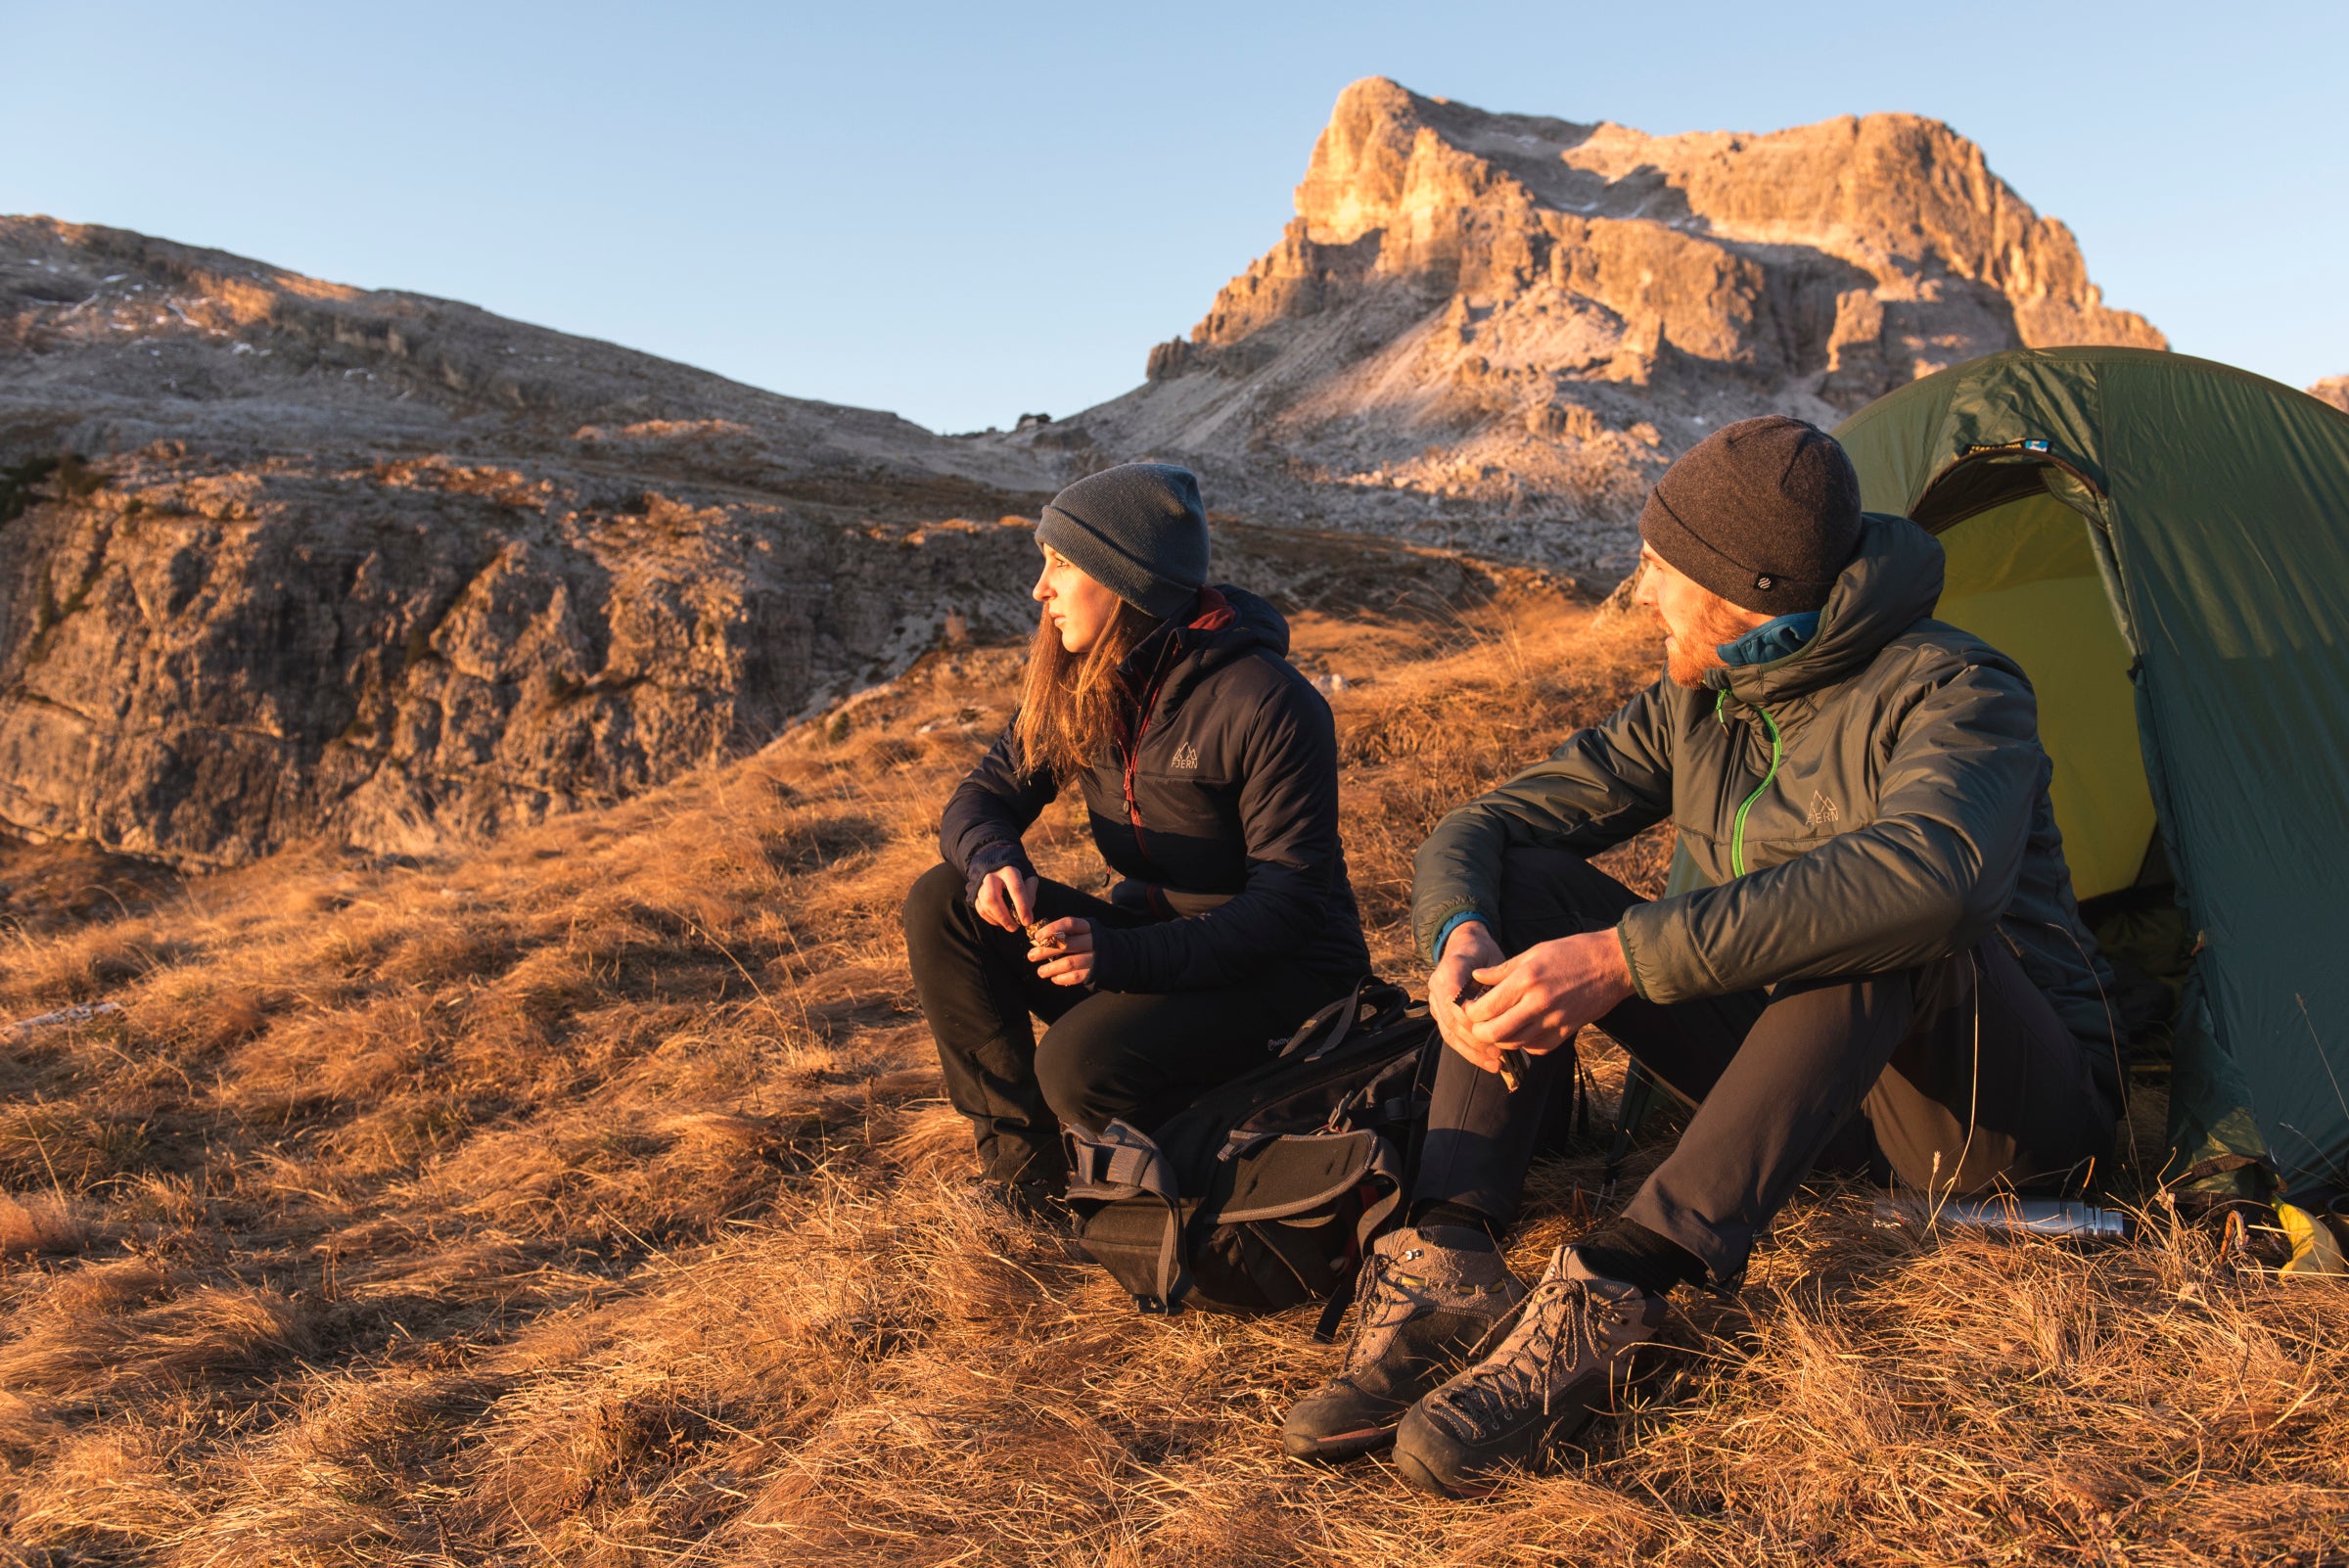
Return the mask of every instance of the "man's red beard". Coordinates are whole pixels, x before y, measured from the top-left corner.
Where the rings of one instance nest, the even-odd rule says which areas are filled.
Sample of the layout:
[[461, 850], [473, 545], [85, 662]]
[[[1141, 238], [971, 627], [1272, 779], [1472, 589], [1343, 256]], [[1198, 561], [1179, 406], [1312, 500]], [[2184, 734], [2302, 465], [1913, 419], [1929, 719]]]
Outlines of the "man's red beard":
[[1726, 666], [1718, 651], [1719, 646], [1735, 641], [1753, 627], [1751, 623], [1729, 602], [1717, 598], [1707, 601], [1683, 636], [1671, 636], [1667, 643], [1666, 673], [1674, 683], [1692, 690], [1702, 687], [1706, 673]]

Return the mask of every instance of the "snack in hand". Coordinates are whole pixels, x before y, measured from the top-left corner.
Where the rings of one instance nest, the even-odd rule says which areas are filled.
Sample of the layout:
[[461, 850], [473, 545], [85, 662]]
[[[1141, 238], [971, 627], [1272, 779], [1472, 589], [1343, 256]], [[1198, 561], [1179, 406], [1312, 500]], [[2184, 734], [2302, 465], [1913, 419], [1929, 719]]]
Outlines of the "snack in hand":
[[1046, 920], [1029, 922], [1025, 930], [1033, 948], [1048, 951], [1062, 951], [1067, 945], [1064, 933], [1049, 929], [1054, 923]]
[[[1504, 1047], [1501, 1051], [1501, 1064], [1497, 1072], [1509, 1093], [1514, 1093], [1520, 1088], [1523, 1077], [1530, 1069], [1529, 1057], [1520, 1047]], [[1488, 985], [1471, 979], [1458, 994], [1455, 1004], [1464, 1006], [1488, 993], [1491, 989]]]
[[1523, 1049], [1515, 1047], [1505, 1047], [1500, 1051], [1501, 1061], [1498, 1073], [1508, 1092], [1513, 1093], [1520, 1087], [1523, 1077], [1530, 1069], [1530, 1059]]

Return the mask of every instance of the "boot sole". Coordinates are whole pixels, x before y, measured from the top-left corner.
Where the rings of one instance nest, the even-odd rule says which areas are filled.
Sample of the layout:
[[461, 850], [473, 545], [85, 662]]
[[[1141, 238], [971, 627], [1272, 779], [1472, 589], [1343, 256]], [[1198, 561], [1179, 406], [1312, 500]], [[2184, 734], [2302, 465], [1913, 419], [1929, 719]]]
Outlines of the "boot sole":
[[1399, 1449], [1393, 1458], [1394, 1468], [1406, 1486], [1415, 1491], [1452, 1500], [1474, 1500], [1489, 1496], [1503, 1484], [1499, 1478], [1458, 1486], [1449, 1485], [1439, 1478], [1414, 1455]]
[[1336, 1463], [1361, 1456], [1390, 1447], [1400, 1426], [1400, 1419], [1394, 1424], [1317, 1438], [1283, 1432], [1282, 1449], [1289, 1457], [1313, 1463]]
[[1471, 1500], [1489, 1496], [1520, 1476], [1539, 1473], [1556, 1464], [1556, 1448], [1573, 1442], [1599, 1417], [1620, 1414], [1629, 1390], [1654, 1373], [1669, 1358], [1672, 1347], [1651, 1341], [1633, 1350], [1622, 1374], [1566, 1408], [1537, 1434], [1530, 1456], [1497, 1460], [1492, 1470], [1448, 1481], [1408, 1447], [1398, 1445], [1391, 1461], [1399, 1476], [1414, 1490], [1456, 1500]]
[[1415, 1490], [1455, 1500], [1472, 1500], [1490, 1496], [1517, 1479], [1543, 1472], [1555, 1463], [1555, 1449], [1579, 1436], [1598, 1415], [1610, 1412], [1607, 1405], [1582, 1402], [1578, 1408], [1566, 1408], [1535, 1434], [1529, 1455], [1494, 1459], [1489, 1467], [1452, 1479], [1446, 1479], [1408, 1447], [1397, 1447], [1392, 1461], [1399, 1475]]

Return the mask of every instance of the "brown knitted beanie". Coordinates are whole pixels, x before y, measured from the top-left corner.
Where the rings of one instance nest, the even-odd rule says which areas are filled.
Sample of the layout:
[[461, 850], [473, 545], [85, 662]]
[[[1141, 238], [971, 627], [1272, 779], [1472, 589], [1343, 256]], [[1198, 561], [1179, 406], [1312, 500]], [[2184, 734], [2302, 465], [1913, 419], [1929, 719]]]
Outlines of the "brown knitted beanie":
[[1638, 523], [1643, 541], [1671, 566], [1722, 597], [1748, 610], [1777, 615], [1821, 609], [1837, 576], [1856, 551], [1862, 527], [1859, 483], [1849, 458], [1834, 438], [1805, 422], [1775, 415], [1739, 421], [1713, 433], [1672, 464], [1651, 492]]

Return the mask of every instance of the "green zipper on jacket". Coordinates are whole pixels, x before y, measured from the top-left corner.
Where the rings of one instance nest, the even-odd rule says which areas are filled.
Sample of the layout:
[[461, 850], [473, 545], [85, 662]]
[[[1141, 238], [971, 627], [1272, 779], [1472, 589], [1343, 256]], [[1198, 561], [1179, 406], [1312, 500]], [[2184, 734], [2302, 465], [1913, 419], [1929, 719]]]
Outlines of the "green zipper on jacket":
[[[1739, 806], [1733, 823], [1731, 853], [1732, 875], [1739, 876], [1746, 874], [1743, 851], [1743, 836], [1747, 815], [1752, 806], [1770, 786], [1779, 768], [1782, 757], [1780, 732], [1774, 720], [1768, 711], [1757, 704], [1753, 708], [1761, 716], [1771, 735], [1772, 749], [1770, 767], [1760, 784]], [[1717, 703], [1717, 714], [1726, 724], [1726, 714]]]

